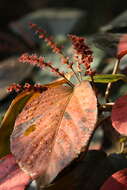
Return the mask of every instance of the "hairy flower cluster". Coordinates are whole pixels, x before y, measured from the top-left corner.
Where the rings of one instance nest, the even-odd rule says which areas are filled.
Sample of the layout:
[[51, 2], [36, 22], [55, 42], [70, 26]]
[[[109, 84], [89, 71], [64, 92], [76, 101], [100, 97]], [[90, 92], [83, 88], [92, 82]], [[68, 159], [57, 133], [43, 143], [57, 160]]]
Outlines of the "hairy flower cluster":
[[20, 56], [22, 57], [19, 58], [19, 62], [27, 63], [40, 67], [42, 69], [46, 68], [44, 67], [49, 67], [50, 68], [52, 72], [54, 72], [58, 75], [63, 77], [64, 75], [64, 73], [60, 72], [58, 68], [54, 68], [56, 67], [52, 66], [52, 62], [45, 62], [43, 57], [39, 57], [36, 55], [30, 55], [26, 53]]
[[86, 69], [86, 74], [91, 75], [95, 74], [94, 73], [91, 69], [90, 67], [91, 65], [92, 60], [93, 62], [93, 58], [92, 53], [93, 53], [90, 49], [85, 43], [84, 41], [86, 40], [82, 37], [79, 37], [75, 35], [68, 35], [69, 38], [72, 42], [73, 47], [75, 51], [74, 59], [75, 59], [78, 64], [80, 70], [80, 65], [84, 65]]
[[50, 46], [53, 51], [53, 52], [57, 53], [61, 53], [61, 48], [57, 46], [57, 44], [53, 41], [52, 37], [48, 36], [47, 37], [47, 32], [40, 28], [35, 24], [32, 24], [31, 22], [30, 26], [33, 30], [34, 29], [36, 34], [38, 34], [39, 38], [44, 40], [47, 44], [49, 46]]
[[8, 92], [13, 92], [13, 91], [17, 92], [21, 91], [22, 86], [19, 84], [15, 84], [15, 83], [11, 85], [7, 88]]
[[45, 62], [43, 57], [39, 57], [36, 55], [30, 55], [26, 53], [20, 56], [22, 57], [19, 58], [19, 62], [32, 64], [32, 65], [40, 67], [42, 69], [44, 69], [46, 67], [50, 68], [52, 72], [53, 72], [57, 75], [62, 77], [65, 78], [69, 85], [70, 83], [70, 86], [73, 86], [71, 82], [67, 79], [64, 72], [60, 72], [59, 69], [60, 68], [56, 68], [54, 67], [52, 62]]
[[47, 89], [47, 88], [40, 84], [36, 84], [34, 85], [27, 83], [23, 84], [25, 85], [17, 84], [13, 84], [10, 86], [9, 86], [7, 90], [10, 92], [15, 92], [13, 91], [18, 92], [20, 92], [26, 90], [30, 91], [31, 90], [38, 91], [36, 92], [41, 92]]
[[[92, 52], [89, 47], [85, 44], [84, 39], [83, 37], [79, 37], [75, 35], [69, 35], [70, 40], [71, 39], [73, 47], [75, 51], [74, 57], [76, 61], [78, 64], [79, 71], [81, 71], [81, 70], [80, 66], [83, 65], [85, 66], [86, 70], [85, 74], [92, 76], [93, 76], [94, 72], [91, 69], [91, 63], [93, 60]], [[73, 66], [75, 62], [70, 61], [69, 57], [64, 56], [64, 54], [62, 51], [52, 39], [51, 37], [48, 37], [46, 32], [42, 29], [38, 28], [39, 27], [35, 24], [30, 24], [31, 28], [33, 28], [40, 38], [44, 40], [51, 48], [53, 51], [54, 52], [60, 55], [62, 64], [66, 64], [68, 68], [70, 68], [80, 83], [81, 81], [81, 79], [79, 78], [80, 72], [79, 75], [77, 73], [73, 67]], [[24, 53], [19, 59], [19, 62], [28, 63], [39, 67], [43, 70], [46, 67], [50, 68], [52, 72], [56, 72], [54, 73], [66, 79], [67, 83], [72, 87], [75, 86], [66, 78], [65, 73], [60, 71], [59, 68], [54, 67], [53, 63], [51, 62], [46, 62], [44, 59], [44, 57], [39, 57], [35, 54], [29, 55], [28, 53]], [[25, 86], [23, 87], [24, 89], [26, 88], [30, 89], [31, 88], [28, 83], [25, 88]], [[18, 86], [12, 86], [13, 89], [17, 89], [15, 90], [18, 91]]]
[[61, 63], [64, 64], [68, 65], [68, 68], [71, 68], [72, 64], [69, 63], [69, 58], [64, 56], [62, 50], [62, 48], [61, 47], [57, 47], [59, 46], [54, 42], [52, 37], [47, 35], [47, 32], [44, 30], [40, 28], [35, 24], [32, 24], [31, 22], [30, 27], [35, 30], [35, 32], [38, 36], [39, 38], [44, 40], [48, 46], [52, 49], [53, 52], [59, 54], [61, 58]]

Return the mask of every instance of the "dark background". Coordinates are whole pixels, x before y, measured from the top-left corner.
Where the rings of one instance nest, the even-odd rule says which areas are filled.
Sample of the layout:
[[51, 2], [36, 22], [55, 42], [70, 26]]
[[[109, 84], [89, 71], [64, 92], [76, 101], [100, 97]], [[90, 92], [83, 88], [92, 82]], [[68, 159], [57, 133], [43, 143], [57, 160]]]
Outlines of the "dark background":
[[78, 8], [83, 10], [87, 12], [87, 24], [86, 32], [91, 33], [95, 33], [93, 32], [97, 31], [98, 27], [107, 23], [122, 12], [127, 9], [127, 1], [125, 0], [75, 0], [63, 0], [65, 1], [57, 0], [21, 0], [23, 1], [15, 0], [1, 0], [0, 3], [0, 17], [1, 29], [3, 29], [7, 26], [9, 22], [17, 20], [26, 14], [41, 8], [61, 7], [74, 8]]

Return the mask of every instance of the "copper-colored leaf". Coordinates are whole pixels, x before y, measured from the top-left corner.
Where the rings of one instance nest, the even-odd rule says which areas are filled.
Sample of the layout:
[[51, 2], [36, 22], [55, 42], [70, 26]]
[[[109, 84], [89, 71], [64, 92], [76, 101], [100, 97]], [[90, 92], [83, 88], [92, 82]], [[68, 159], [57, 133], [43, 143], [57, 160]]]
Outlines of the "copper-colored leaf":
[[[0, 157], [2, 157], [9, 153], [10, 151], [10, 136], [12, 132], [15, 121], [15, 120], [17, 116], [21, 111], [25, 105], [26, 103], [30, 98], [31, 97], [36, 97], [41, 93], [33, 90], [29, 90], [31, 91], [24, 91], [21, 93], [13, 100], [2, 121], [0, 124]], [[42, 91], [44, 86], [44, 91], [48, 86], [48, 88], [52, 88], [52, 87], [61, 85], [62, 84], [66, 83], [66, 80], [64, 78], [60, 78], [53, 82], [49, 83], [45, 85], [41, 85]], [[72, 73], [70, 72], [65, 75], [67, 79], [70, 79], [72, 75]], [[32, 99], [31, 100], [32, 102]]]
[[82, 83], [73, 88], [66, 86], [66, 87], [61, 85], [56, 87], [50, 88], [42, 93], [39, 97], [32, 100], [32, 102], [28, 102], [21, 113], [18, 117], [16, 121], [14, 130], [11, 137], [11, 150], [19, 164], [21, 168], [29, 174], [33, 179], [41, 175], [43, 179], [43, 185], [50, 183], [62, 169], [66, 167], [71, 161], [77, 157], [80, 152], [85, 150], [87, 146], [95, 127], [97, 116], [97, 104], [95, 95], [88, 81], [83, 81]]
[[9, 154], [10, 146], [10, 136], [12, 132], [15, 121], [15, 120], [17, 116], [21, 111], [25, 105], [28, 100], [34, 93], [33, 91], [26, 91], [28, 92], [24, 92], [18, 95], [12, 102], [1, 123], [0, 126], [0, 157], [1, 157], [7, 154], [8, 152]]
[[0, 190], [24, 190], [26, 186], [31, 181], [30, 176], [29, 176], [20, 169], [16, 162], [14, 157], [10, 154], [4, 157], [0, 160]]
[[127, 135], [127, 95], [123, 96], [116, 100], [115, 105], [113, 106], [112, 113], [112, 117], [111, 115], [112, 120], [112, 124], [113, 126], [120, 134]]
[[119, 171], [115, 173], [110, 177], [109, 177], [103, 185], [100, 190], [127, 190], [127, 168], [124, 169]]
[[127, 54], [127, 34], [122, 34], [124, 35], [121, 35], [118, 46], [117, 51], [117, 57], [120, 59], [125, 55]]
[[120, 59], [124, 56], [127, 55], [127, 49], [122, 51], [118, 54], [117, 58], [118, 56], [118, 59]]
[[[73, 72], [69, 72], [65, 74], [66, 79], [62, 77], [54, 81], [44, 85], [44, 87], [49, 87], [49, 88], [55, 87], [67, 83], [67, 80], [70, 80], [71, 78], [74, 74]], [[68, 79], [66, 80], [66, 79]], [[43, 85], [42, 85], [43, 86]]]

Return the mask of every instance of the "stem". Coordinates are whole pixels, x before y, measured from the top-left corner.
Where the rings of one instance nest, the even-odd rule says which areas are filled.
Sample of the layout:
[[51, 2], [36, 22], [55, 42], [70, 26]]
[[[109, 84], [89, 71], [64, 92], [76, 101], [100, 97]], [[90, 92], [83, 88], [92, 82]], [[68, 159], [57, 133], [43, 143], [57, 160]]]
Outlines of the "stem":
[[73, 68], [72, 66], [71, 68], [76, 77], [79, 82], [80, 84], [81, 82], [77, 74]]
[[80, 81], [84, 80], [82, 78], [81, 67], [78, 63], [77, 61], [76, 64], [77, 70], [79, 74], [80, 80]]
[[[106, 102], [109, 102], [109, 98], [110, 90], [112, 86], [112, 83], [108, 83], [105, 94], [105, 98]], [[119, 67], [120, 59], [117, 59], [115, 63], [114, 68], [112, 74], [116, 74], [118, 71]]]
[[111, 103], [108, 103], [100, 105], [99, 110], [104, 111], [111, 111], [112, 107], [114, 104], [114, 102], [109, 102]]
[[90, 75], [91, 79], [92, 86], [96, 96], [97, 97], [95, 85], [93, 75]]
[[[72, 65], [70, 68], [73, 72], [79, 82], [80, 84], [81, 82], [76, 72], [73, 67]], [[66, 63], [69, 67], [69, 62], [67, 58], [66, 57], [63, 52], [60, 52], [59, 55], [65, 59], [66, 59], [67, 62]], [[74, 85], [73, 84], [73, 86], [74, 86]]]
[[94, 80], [93, 75], [90, 75], [91, 79], [91, 82], [94, 89], [95, 90]]
[[79, 73], [81, 81], [84, 80], [82, 78], [82, 74], [80, 70]]
[[97, 105], [100, 106], [100, 104], [97, 96], [96, 89], [94, 81], [93, 75], [90, 75], [91, 79], [92, 86], [96, 96], [97, 100]]
[[67, 79], [65, 75], [58, 71], [56, 71], [56, 67], [55, 69], [51, 64], [48, 63], [44, 64], [53, 70], [57, 73], [60, 75], [58, 76], [62, 76], [72, 88], [74, 87], [73, 83], [72, 83]]
[[74, 88], [73, 82], [72, 84], [64, 75], [64, 77], [65, 79], [69, 85], [73, 88]]

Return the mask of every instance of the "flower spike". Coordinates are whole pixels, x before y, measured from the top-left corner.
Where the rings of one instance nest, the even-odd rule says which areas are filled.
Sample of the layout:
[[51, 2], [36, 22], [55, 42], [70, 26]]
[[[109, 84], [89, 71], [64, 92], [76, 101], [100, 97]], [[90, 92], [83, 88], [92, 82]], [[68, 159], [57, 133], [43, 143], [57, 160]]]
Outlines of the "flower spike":
[[35, 24], [30, 23], [30, 27], [35, 30], [35, 33], [38, 34], [39, 38], [44, 40], [47, 44], [49, 46], [50, 46], [54, 53], [61, 53], [61, 48], [57, 46], [57, 44], [53, 41], [52, 37], [50, 37], [48, 36], [46, 31], [40, 28]]
[[80, 65], [84, 65], [85, 69], [86, 67], [86, 73], [84, 73], [88, 75], [92, 75], [94, 74], [94, 70], [93, 72], [90, 67], [91, 65], [92, 60], [93, 62], [93, 57], [92, 55], [93, 53], [90, 48], [86, 45], [84, 41], [86, 40], [82, 37], [79, 37], [75, 35], [68, 35], [69, 38], [72, 42], [73, 47], [75, 51], [74, 53], [74, 57], [75, 61], [79, 64], [78, 65], [79, 70], [81, 70]]
[[22, 57], [19, 58], [19, 62], [28, 63], [33, 65], [36, 66], [41, 67], [39, 68], [44, 69], [46, 67], [50, 68], [52, 72], [56, 72], [54, 73], [66, 79], [67, 83], [72, 87], [73, 87], [73, 84], [66, 78], [64, 73], [59, 71], [59, 68], [56, 68], [54, 67], [52, 62], [45, 62], [43, 57], [39, 57], [36, 55], [30, 55], [26, 53], [20, 56]]
[[78, 80], [79, 81], [80, 81], [74, 69], [73, 68], [73, 64], [75, 63], [71, 62], [70, 64], [69, 57], [66, 57], [62, 51], [62, 47], [58, 47], [58, 45], [54, 42], [52, 37], [47, 35], [47, 32], [44, 30], [40, 28], [35, 24], [30, 23], [30, 27], [35, 30], [35, 33], [40, 37], [38, 38], [43, 39], [52, 50], [53, 52], [59, 54], [61, 58], [61, 64], [63, 64], [67, 65], [67, 67], [71, 69], [74, 73], [76, 77]]

